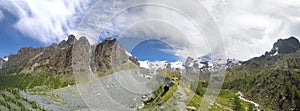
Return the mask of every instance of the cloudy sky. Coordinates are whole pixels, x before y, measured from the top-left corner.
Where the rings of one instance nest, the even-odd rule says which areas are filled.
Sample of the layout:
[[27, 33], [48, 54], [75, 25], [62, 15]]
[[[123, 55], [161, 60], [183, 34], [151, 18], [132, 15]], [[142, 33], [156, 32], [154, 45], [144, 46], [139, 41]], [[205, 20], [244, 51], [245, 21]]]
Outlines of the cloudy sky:
[[[51, 0], [47, 1], [29, 0], [16, 0], [12, 1], [0, 1], [0, 57], [17, 52], [19, 48], [31, 46], [35, 47], [49, 45], [53, 43], [57, 43], [62, 40], [66, 39], [68, 34], [75, 33], [79, 30], [78, 28], [86, 16], [85, 15], [92, 12], [93, 5], [98, 4], [98, 8], [101, 14], [97, 16], [101, 20], [96, 22], [102, 25], [108, 25], [104, 32], [100, 34], [100, 37], [113, 36], [118, 31], [123, 33], [118, 33], [120, 38], [126, 46], [130, 47], [130, 43], [128, 43], [131, 39], [123, 39], [131, 37], [134, 40], [143, 36], [144, 38], [156, 36], [158, 39], [171, 38], [173, 39], [166, 39], [167, 42], [172, 42], [178, 46], [171, 46], [175, 49], [172, 51], [162, 49], [162, 51], [172, 53], [178, 56], [185, 57], [192, 53], [197, 56], [201, 56], [210, 52], [206, 49], [210, 46], [205, 41], [205, 37], [200, 33], [196, 33], [196, 28], [192, 26], [191, 22], [187, 21], [179, 14], [170, 9], [148, 6], [129, 9], [123, 13], [117, 15], [116, 19], [112, 19], [110, 23], [101, 18], [110, 18], [116, 11], [124, 9], [122, 4], [129, 2], [126, 0], [83, 0]], [[184, 4], [182, 0], [176, 1], [173, 0], [175, 5], [179, 7], [189, 8], [194, 6], [187, 7], [187, 5], [199, 5], [204, 6], [215, 21], [222, 36], [224, 44], [226, 57], [235, 58], [242, 60], [246, 60], [254, 56], [258, 56], [271, 49], [274, 42], [280, 38], [286, 38], [291, 36], [300, 37], [300, 4], [299, 0], [198, 0], [194, 0], [196, 4]], [[152, 21], [141, 22], [134, 25], [128, 24], [136, 21], [146, 19], [156, 19]], [[119, 31], [124, 25], [129, 27], [126, 32]], [[87, 35], [92, 42], [98, 41], [92, 35]], [[195, 9], [194, 12], [190, 11], [192, 15], [200, 11]], [[98, 33], [96, 32], [86, 30], [89, 34]], [[191, 51], [191, 47], [196, 50]], [[97, 28], [99, 26], [92, 26]], [[84, 29], [87, 27], [80, 27]]]

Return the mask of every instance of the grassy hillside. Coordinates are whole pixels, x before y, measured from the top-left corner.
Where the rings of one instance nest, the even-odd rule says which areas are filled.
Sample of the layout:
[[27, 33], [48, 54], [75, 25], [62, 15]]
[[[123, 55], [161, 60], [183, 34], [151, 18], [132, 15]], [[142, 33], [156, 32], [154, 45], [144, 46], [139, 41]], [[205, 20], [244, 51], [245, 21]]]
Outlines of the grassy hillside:
[[45, 85], [49, 87], [50, 88], [59, 88], [74, 84], [73, 76], [71, 75], [54, 75], [50, 76], [38, 74], [15, 74], [11, 75], [4, 75], [0, 76], [0, 89], [12, 89], [17, 88], [23, 90], [32, 88], [36, 86], [40, 86]]
[[[190, 81], [190, 86], [187, 86], [183, 81], [179, 80], [178, 80], [174, 86], [170, 87], [170, 88], [165, 94], [164, 91], [163, 85], [153, 92], [154, 97], [150, 100], [146, 102], [145, 103], [144, 109], [159, 110], [164, 109], [162, 110], [172, 111], [181, 110], [173, 106], [180, 104], [177, 102], [184, 102], [187, 106], [182, 108], [184, 109], [188, 109], [190, 111], [192, 110], [188, 108], [195, 108], [195, 110], [200, 110], [199, 107], [202, 102], [206, 90], [206, 86], [202, 86], [203, 82], [202, 80], [194, 80]], [[239, 98], [237, 94], [236, 95], [237, 91], [229, 89], [222, 89], [214, 104], [213, 104], [209, 110], [210, 111], [251, 111], [255, 110], [254, 104], [241, 100]], [[167, 70], [163, 70], [158, 74], [167, 78], [172, 79], [172, 77], [182, 77], [184, 76], [179, 76], [178, 72], [174, 72]], [[185, 93], [187, 97], [188, 98], [184, 99], [183, 100]], [[180, 92], [180, 88], [185, 92]]]
[[260, 104], [264, 108], [269, 108], [275, 110], [299, 110], [300, 104], [299, 100], [300, 100], [300, 68], [300, 52], [296, 52], [298, 53], [293, 53], [284, 55], [268, 56], [263, 56], [254, 58], [244, 63], [240, 66], [229, 68], [226, 74], [225, 82], [223, 88], [231, 89], [245, 93], [246, 98], [254, 101]]

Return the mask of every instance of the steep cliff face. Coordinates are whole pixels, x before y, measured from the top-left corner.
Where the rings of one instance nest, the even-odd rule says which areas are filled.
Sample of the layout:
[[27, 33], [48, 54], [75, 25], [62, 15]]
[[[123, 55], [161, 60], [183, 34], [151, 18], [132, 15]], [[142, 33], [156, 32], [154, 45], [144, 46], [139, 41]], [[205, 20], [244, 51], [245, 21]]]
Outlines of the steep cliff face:
[[116, 68], [125, 64], [129, 62], [139, 66], [139, 64], [135, 58], [127, 54], [125, 49], [119, 44], [115, 38], [107, 38], [101, 43], [95, 46], [95, 61], [96, 65], [95, 66], [94, 71], [106, 72], [111, 69], [114, 68]]
[[47, 47], [43, 47], [33, 48], [32, 47], [24, 48], [20, 49], [17, 54], [11, 55], [8, 57], [10, 58], [8, 62], [4, 66], [1, 71], [1, 74], [23, 73], [47, 73], [48, 75], [57, 74], [66, 74], [71, 72], [72, 52], [72, 47], [76, 40], [75, 36], [71, 35], [70, 35], [67, 42], [62, 41], [60, 44], [53, 44]]
[[91, 57], [90, 53], [91, 47], [87, 38], [85, 37], [81, 37], [73, 46], [72, 52], [69, 53], [72, 53], [72, 64], [70, 65], [73, 65], [72, 70], [75, 71], [79, 72], [83, 72], [88, 73], [86, 72], [90, 71], [90, 57]]
[[[118, 43], [116, 39], [109, 38], [95, 46], [91, 47], [88, 41], [85, 37], [81, 37], [78, 41], [73, 35], [70, 35], [67, 41], [64, 40], [58, 44], [52, 44], [51, 46], [45, 47], [31, 48], [33, 47], [24, 48], [20, 49], [17, 54], [9, 55], [9, 61], [4, 65], [0, 71], [0, 74], [4, 75], [8, 74], [19, 73], [30, 73], [39, 74], [41, 73], [49, 75], [66, 74], [72, 74], [72, 54], [74, 53], [73, 48], [75, 46], [77, 53], [83, 53], [80, 55], [88, 61], [82, 61], [78, 60], [74, 63], [88, 64], [89, 68], [96, 72], [99, 71], [103, 72], [107, 71], [112, 68], [123, 64], [129, 61], [137, 65], [139, 64], [134, 62], [138, 61], [134, 57], [130, 57], [130, 56], [126, 54], [126, 50]], [[83, 55], [88, 53], [94, 54], [94, 58], [89, 55]], [[87, 68], [82, 68], [86, 70]]]

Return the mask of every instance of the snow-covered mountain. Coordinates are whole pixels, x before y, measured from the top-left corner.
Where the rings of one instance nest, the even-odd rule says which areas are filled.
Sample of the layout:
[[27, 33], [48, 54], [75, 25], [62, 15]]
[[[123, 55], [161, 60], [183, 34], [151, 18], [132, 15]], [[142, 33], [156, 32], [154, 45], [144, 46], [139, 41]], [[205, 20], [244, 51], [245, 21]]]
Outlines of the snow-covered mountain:
[[169, 69], [173, 71], [177, 71], [182, 72], [184, 69], [183, 62], [179, 61], [174, 62], [170, 62], [170, 63], [166, 61], [156, 61], [152, 62], [147, 60], [145, 61], [139, 61], [140, 65], [140, 67], [142, 67], [148, 69], [165, 69], [165, 68]]
[[143, 61], [137, 61], [140, 63], [140, 67], [142, 67], [148, 69], [157, 69], [161, 68], [162, 69], [167, 68], [167, 67], [169, 63], [166, 61], [156, 61], [152, 62], [147, 60]]
[[183, 62], [179, 61], [175, 61], [177, 62], [172, 62], [170, 63], [171, 67], [170, 65], [171, 70], [177, 71], [181, 71], [185, 69], [184, 65], [183, 67]]
[[198, 71], [217, 71], [222, 69], [226, 69], [228, 67], [232, 66], [241, 65], [242, 61], [241, 61], [234, 59], [229, 58], [225, 59], [209, 59], [201, 57], [197, 58], [194, 58], [188, 57], [185, 63], [183, 64], [185, 68], [187, 73], [189, 72]]
[[205, 57], [201, 57], [197, 58], [188, 57], [185, 62], [179, 61], [174, 62], [160, 61], [156, 61], [152, 62], [147, 60], [145, 61], [137, 61], [140, 63], [140, 67], [142, 67], [148, 69], [162, 69], [166, 68], [171, 70], [174, 71], [185, 72], [187, 73], [197, 71], [217, 71], [221, 69], [225, 69], [228, 67], [232, 66], [241, 65], [242, 61], [237, 60], [228, 58], [229, 59], [216, 59], [212, 60], [209, 58]]

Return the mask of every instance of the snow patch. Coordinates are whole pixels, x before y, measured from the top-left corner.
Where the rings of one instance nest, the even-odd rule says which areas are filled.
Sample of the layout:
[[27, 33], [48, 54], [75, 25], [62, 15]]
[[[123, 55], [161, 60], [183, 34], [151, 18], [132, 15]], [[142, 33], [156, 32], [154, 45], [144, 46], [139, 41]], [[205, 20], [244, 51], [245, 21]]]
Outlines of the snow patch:
[[8, 57], [4, 57], [3, 60], [5, 60], [7, 62], [8, 61]]
[[148, 69], [163, 69], [167, 68], [168, 64], [172, 65], [171, 66], [171, 70], [175, 70], [178, 69], [182, 70], [186, 68], [183, 66], [183, 62], [179, 61], [174, 62], [170, 62], [170, 63], [166, 61], [156, 61], [152, 62], [147, 60], [144, 61], [139, 61], [140, 65], [140, 67], [142, 67]]
[[160, 69], [166, 68], [166, 67], [168, 63], [167, 61], [156, 61], [152, 62], [147, 60], [145, 61], [139, 61], [140, 65], [140, 67], [142, 67], [148, 69], [157, 69], [162, 68]]
[[125, 51], [128, 56], [134, 56], [132, 54], [126, 51]]
[[179, 61], [175, 61], [177, 62], [172, 62], [170, 63], [171, 65], [172, 70], [173, 69], [178, 69], [176, 68], [181, 69], [185, 69], [183, 65], [183, 62]]

